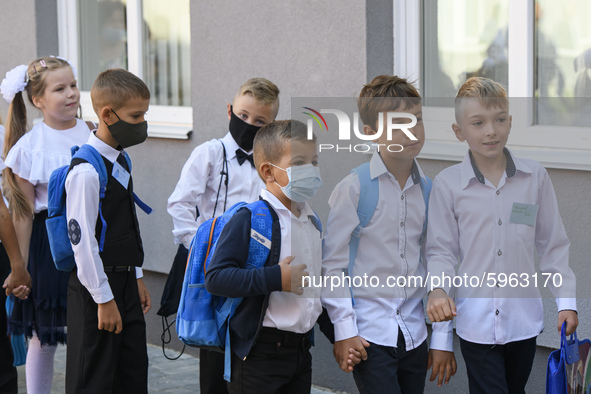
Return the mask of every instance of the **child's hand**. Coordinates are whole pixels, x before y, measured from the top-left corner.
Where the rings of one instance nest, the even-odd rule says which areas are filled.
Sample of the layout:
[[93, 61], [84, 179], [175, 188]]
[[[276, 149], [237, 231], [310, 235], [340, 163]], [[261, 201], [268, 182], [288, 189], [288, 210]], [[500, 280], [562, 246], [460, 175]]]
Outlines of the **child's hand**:
[[[358, 364], [362, 360], [367, 360], [367, 353], [365, 348], [371, 345], [364, 339], [359, 336], [355, 336], [341, 341], [336, 341], [333, 347], [333, 354], [340, 368], [347, 373], [353, 371], [354, 364]], [[359, 362], [354, 361], [355, 357], [359, 359]], [[359, 357], [354, 356], [358, 353]]]
[[562, 323], [566, 321], [566, 335], [568, 336], [574, 333], [579, 324], [578, 317], [577, 313], [572, 310], [563, 310], [558, 313], [558, 324], [557, 326], [559, 334], [561, 331]]
[[448, 384], [451, 377], [455, 375], [457, 368], [455, 357], [453, 352], [443, 351], [442, 350], [430, 349], [428, 356], [428, 364], [427, 369], [432, 368], [432, 373], [430, 377], [430, 382], [434, 381], [437, 376], [438, 378], [438, 387], [441, 387], [445, 377], [445, 384]]
[[282, 291], [287, 292], [291, 292], [295, 294], [299, 295], [303, 294], [303, 286], [304, 288], [303, 278], [310, 274], [304, 270], [308, 267], [304, 264], [294, 265], [292, 267], [291, 262], [294, 260], [295, 256], [289, 256], [278, 263], [281, 268], [282, 287]]
[[[12, 292], [16, 297], [24, 299], [27, 298], [28, 293], [32, 286], [31, 278], [29, 273], [23, 264], [23, 268], [14, 268], [4, 282], [3, 286], [6, 290], [6, 296], [9, 296]], [[23, 288], [26, 288], [26, 292], [23, 292]]]
[[20, 286], [12, 289], [12, 294], [16, 297], [24, 300], [28, 298], [28, 294], [30, 293], [30, 289], [26, 286], [22, 285]]
[[[351, 373], [353, 370], [354, 366], [358, 364], [363, 360], [368, 359], [366, 355], [364, 359], [363, 357], [362, 352], [353, 348], [349, 348], [349, 354], [347, 362], [348, 362], [348, 369]], [[364, 347], [368, 347], [371, 345], [364, 338], [358, 337], [360, 338], [362, 342]]]
[[118, 334], [122, 331], [122, 320], [116, 303], [114, 299], [110, 301], [102, 304], [98, 304], [98, 330], [104, 330]]
[[142, 307], [143, 313], [146, 314], [151, 308], [151, 298], [149, 293], [144, 283], [142, 278], [137, 279], [137, 280], [139, 296]]
[[439, 322], [452, 320], [454, 316], [457, 316], [457, 312], [455, 304], [452, 298], [447, 295], [443, 289], [437, 288], [430, 292], [427, 307], [427, 313], [431, 322]]

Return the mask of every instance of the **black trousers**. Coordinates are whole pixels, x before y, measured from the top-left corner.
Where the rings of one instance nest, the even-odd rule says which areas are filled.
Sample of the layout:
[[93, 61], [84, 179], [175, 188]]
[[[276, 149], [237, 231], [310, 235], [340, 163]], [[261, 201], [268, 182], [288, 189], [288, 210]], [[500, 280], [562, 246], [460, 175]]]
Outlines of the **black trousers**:
[[78, 279], [76, 269], [70, 276], [68, 292], [68, 339], [66, 369], [66, 393], [147, 393], [148, 362], [146, 340], [146, 327], [139, 297], [135, 269], [128, 272], [106, 273], [123, 322], [123, 331], [118, 334], [104, 330], [98, 330], [98, 306]]
[[428, 352], [426, 339], [418, 348], [407, 351], [403, 334], [399, 328], [397, 348], [379, 345], [372, 343], [366, 348], [368, 359], [354, 367], [353, 374], [356, 385], [361, 394], [376, 394], [381, 393], [396, 394], [401, 393], [405, 394], [410, 393], [422, 394], [424, 390], [428, 361]]
[[467, 368], [470, 393], [475, 394], [479, 393], [488, 394], [520, 394], [525, 393], [525, 389], [532, 367], [536, 349], [536, 337], [514, 342], [503, 345], [486, 345], [469, 342], [460, 338], [461, 349]]
[[309, 394], [311, 390], [312, 368], [312, 357], [309, 351], [311, 345], [307, 334], [299, 334], [263, 327], [255, 344], [244, 361], [232, 353], [232, 367], [231, 380], [228, 384], [228, 389], [231, 394]]
[[[5, 306], [6, 298], [5, 289], [0, 288], [0, 394], [17, 393], [18, 387], [18, 382], [17, 371], [13, 364], [13, 358], [11, 345], [7, 333], [7, 318]], [[3, 284], [10, 271], [10, 262], [4, 247], [0, 242], [0, 286]]]
[[200, 377], [199, 375], [200, 390], [201, 394], [228, 394], [227, 383], [224, 379], [224, 354], [219, 352], [200, 349]]

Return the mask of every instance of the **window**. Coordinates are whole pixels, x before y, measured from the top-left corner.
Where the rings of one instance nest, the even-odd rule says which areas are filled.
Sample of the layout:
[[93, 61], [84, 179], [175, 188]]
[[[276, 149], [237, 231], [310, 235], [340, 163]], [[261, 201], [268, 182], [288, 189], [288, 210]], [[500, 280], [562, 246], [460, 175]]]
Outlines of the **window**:
[[463, 82], [472, 75], [481, 75], [497, 81], [508, 88], [513, 124], [509, 145], [518, 155], [538, 160], [548, 167], [591, 170], [591, 124], [589, 100], [581, 97], [591, 95], [591, 74], [588, 70], [591, 64], [591, 27], [585, 17], [591, 9], [586, 0], [566, 0], [558, 2], [549, 0], [396, 0], [394, 18], [395, 74], [417, 79], [424, 97], [425, 124], [428, 137], [421, 158], [461, 160], [467, 147], [456, 140], [450, 126], [454, 121], [453, 98]]
[[192, 126], [190, 67], [190, 25], [189, 0], [171, 0], [164, 2], [157, 0], [59, 0], [58, 15], [60, 30], [60, 54], [76, 65], [81, 93], [81, 103], [85, 119], [97, 121], [90, 100], [90, 88], [97, 75], [108, 68], [122, 67], [137, 75], [145, 81], [151, 92], [151, 104], [147, 117], [150, 137], [187, 138]]

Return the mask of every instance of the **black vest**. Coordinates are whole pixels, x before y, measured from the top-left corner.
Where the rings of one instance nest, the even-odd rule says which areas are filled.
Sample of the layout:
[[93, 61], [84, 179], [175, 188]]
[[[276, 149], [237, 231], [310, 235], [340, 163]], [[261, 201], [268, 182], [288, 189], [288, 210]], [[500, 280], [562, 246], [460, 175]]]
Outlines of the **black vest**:
[[[144, 255], [133, 195], [133, 184], [131, 176], [127, 190], [112, 176], [113, 164], [107, 159], [103, 157], [108, 176], [105, 197], [102, 201], [102, 214], [107, 224], [103, 251], [99, 253], [105, 267], [106, 266], [142, 266]], [[95, 231], [95, 237], [99, 243], [103, 223], [98, 213]], [[72, 167], [86, 161], [75, 158], [72, 162]]]

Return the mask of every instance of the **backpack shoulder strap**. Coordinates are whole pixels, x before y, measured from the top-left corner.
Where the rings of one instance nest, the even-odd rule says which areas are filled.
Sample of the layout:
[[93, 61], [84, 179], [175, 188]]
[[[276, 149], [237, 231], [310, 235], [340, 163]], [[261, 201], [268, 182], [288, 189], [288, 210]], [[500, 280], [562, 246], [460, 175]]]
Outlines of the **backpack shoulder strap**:
[[323, 236], [323, 231], [322, 224], [321, 220], [318, 215], [315, 211], [313, 211], [314, 215], [308, 215], [309, 220], [311, 221], [314, 226], [320, 233], [321, 239]]
[[101, 221], [101, 233], [99, 241], [99, 250], [102, 252], [104, 248], [107, 224], [102, 213], [102, 203], [105, 196], [107, 182], [108, 180], [108, 176], [105, 164], [102, 155], [93, 147], [91, 145], [85, 144], [77, 150], [77, 151], [73, 156], [72, 160], [79, 159], [87, 162], [93, 166], [99, 175], [99, 196], [100, 200], [99, 205], [99, 217]]
[[104, 194], [106, 186], [108, 180], [108, 176], [105, 164], [102, 156], [95, 148], [87, 144], [83, 144], [80, 148], [76, 150], [71, 159], [80, 159], [90, 164], [94, 167], [97, 172], [99, 176], [99, 180], [101, 197], [99, 198], [104, 198]]
[[351, 170], [357, 174], [360, 182], [360, 192], [357, 213], [359, 219], [359, 223], [353, 231], [351, 235], [349, 246], [349, 258], [348, 273], [351, 274], [357, 254], [357, 252], [362, 231], [367, 225], [373, 216], [379, 199], [379, 183], [378, 178], [372, 179], [370, 173], [370, 163], [367, 162]]
[[273, 236], [273, 217], [271, 209], [263, 199], [246, 205], [251, 212], [251, 237], [249, 245], [249, 256], [247, 262], [247, 268], [260, 268], [264, 266], [271, 251], [273, 244], [272, 240]]

